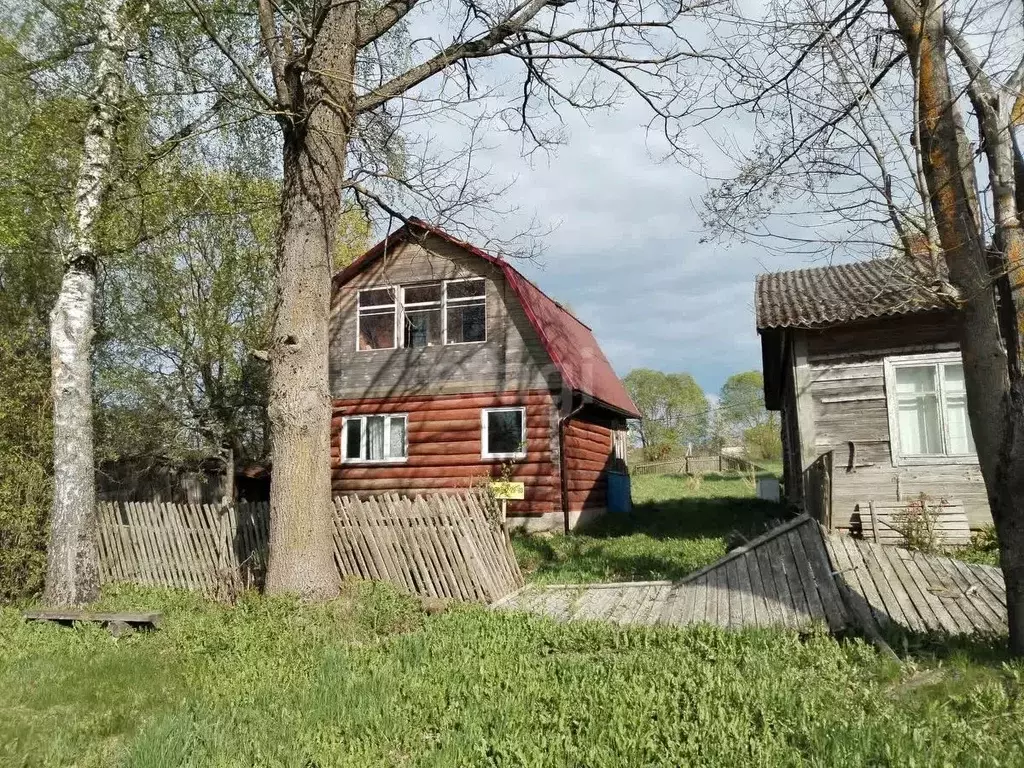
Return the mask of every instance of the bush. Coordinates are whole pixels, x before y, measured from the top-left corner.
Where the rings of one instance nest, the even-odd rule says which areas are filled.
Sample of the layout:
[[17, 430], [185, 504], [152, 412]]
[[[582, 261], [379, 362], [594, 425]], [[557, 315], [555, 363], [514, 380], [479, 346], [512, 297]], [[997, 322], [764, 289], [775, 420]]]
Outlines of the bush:
[[45, 573], [45, 554], [48, 514], [51, 496], [52, 413], [49, 394], [49, 362], [42, 350], [26, 335], [7, 328], [6, 335], [0, 338], [0, 603], [31, 597], [41, 592]]

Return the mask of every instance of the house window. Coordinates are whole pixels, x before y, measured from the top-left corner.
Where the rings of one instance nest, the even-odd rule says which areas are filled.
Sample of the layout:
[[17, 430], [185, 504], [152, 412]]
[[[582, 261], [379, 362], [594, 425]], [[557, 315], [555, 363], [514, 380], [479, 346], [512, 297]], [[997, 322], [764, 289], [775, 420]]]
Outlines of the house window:
[[396, 312], [397, 306], [394, 289], [389, 288], [374, 288], [359, 291], [358, 300], [357, 340], [359, 350], [393, 349], [396, 345]]
[[486, 304], [484, 279], [466, 279], [445, 282], [446, 312], [446, 344], [454, 344], [486, 341]]
[[344, 462], [401, 462], [407, 459], [407, 415], [371, 415], [347, 417], [343, 420], [342, 449]]
[[976, 451], [968, 419], [963, 367], [959, 353], [919, 355], [887, 358], [885, 362], [885, 375], [893, 464], [935, 463], [973, 461]]
[[404, 322], [403, 345], [407, 348], [418, 348], [442, 344], [442, 283], [425, 284], [402, 287], [402, 298]]
[[526, 457], [526, 420], [525, 407], [485, 409], [482, 413], [482, 454], [483, 458], [504, 459], [517, 459]]

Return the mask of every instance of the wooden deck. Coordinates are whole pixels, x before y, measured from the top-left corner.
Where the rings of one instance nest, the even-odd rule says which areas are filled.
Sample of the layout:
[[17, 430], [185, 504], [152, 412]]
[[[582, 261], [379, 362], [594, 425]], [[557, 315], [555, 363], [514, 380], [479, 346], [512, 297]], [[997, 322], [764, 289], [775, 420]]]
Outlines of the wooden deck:
[[836, 632], [849, 624], [849, 616], [832, 573], [819, 527], [810, 517], [803, 515], [734, 550], [719, 561], [678, 581], [530, 586], [493, 605], [496, 609], [526, 611], [548, 615], [561, 620], [601, 620], [624, 624], [659, 624], [681, 626], [704, 623], [730, 628], [775, 625], [801, 629], [818, 621]]
[[1006, 632], [1005, 591], [1000, 570], [991, 567], [972, 565], [944, 557], [931, 557], [901, 549], [856, 540], [844, 535], [828, 535], [809, 516], [802, 516], [768, 532], [709, 566], [677, 582], [664, 581], [563, 585], [530, 585], [492, 605], [497, 610], [527, 611], [567, 621], [598, 620], [622, 624], [683, 626], [704, 623], [729, 628], [776, 626], [800, 629], [816, 623], [826, 625], [832, 632], [857, 627], [872, 635], [880, 628], [896, 625], [913, 632], [939, 632], [957, 634]]

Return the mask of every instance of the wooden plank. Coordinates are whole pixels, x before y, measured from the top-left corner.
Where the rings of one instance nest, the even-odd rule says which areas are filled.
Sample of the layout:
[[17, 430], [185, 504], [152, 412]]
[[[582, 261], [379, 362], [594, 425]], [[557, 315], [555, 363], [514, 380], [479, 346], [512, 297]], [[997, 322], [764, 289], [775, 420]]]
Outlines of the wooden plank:
[[468, 518], [468, 510], [453, 497], [439, 497], [439, 501], [444, 504], [451, 519], [459, 552], [464, 560], [476, 598], [484, 602], [490, 602], [493, 594], [497, 597], [495, 588], [486, 572], [483, 561], [472, 540], [472, 532]]
[[440, 576], [450, 597], [460, 600], [472, 599], [467, 596], [462, 586], [463, 576], [457, 558], [452, 555], [450, 543], [447, 534], [447, 526], [446, 515], [437, 507], [434, 498], [421, 497], [418, 501], [421, 505], [421, 517], [426, 523], [441, 571]]
[[963, 564], [974, 575], [975, 583], [979, 584], [978, 594], [983, 595], [993, 609], [1000, 615], [1004, 615], [1006, 611], [1006, 600], [1005, 585], [997, 584], [991, 576], [988, 567], [972, 564]]
[[837, 631], [843, 628], [847, 622], [846, 610], [832, 574], [824, 542], [824, 534], [819, 526], [803, 526], [797, 530], [806, 558], [806, 563], [810, 569], [825, 619], [831, 631]]
[[775, 589], [777, 611], [782, 621], [782, 626], [789, 627], [796, 627], [799, 623], [799, 615], [796, 610], [795, 604], [780, 552], [777, 547], [768, 542], [759, 550], [759, 555], [763, 549], [762, 570], [762, 577], [765, 572], [764, 566], [766, 561]]
[[901, 549], [890, 547], [885, 549], [878, 554], [885, 559], [895, 574], [921, 620], [926, 630], [936, 632], [942, 631], [942, 626], [931, 605], [925, 596], [921, 586], [900, 556]]
[[827, 535], [826, 542], [835, 582], [851, 618], [859, 624], [862, 630], [872, 636], [878, 636], [879, 626], [877, 618], [871, 603], [878, 600], [873, 584], [865, 569], [863, 561], [855, 550], [852, 554], [846, 545], [847, 536]]
[[827, 617], [814, 576], [808, 561], [810, 556], [805, 550], [799, 532], [795, 530], [785, 537], [783, 546], [788, 543], [793, 554], [793, 564], [806, 601], [808, 613], [811, 620], [827, 622]]
[[458, 597], [458, 592], [452, 584], [449, 575], [451, 570], [443, 551], [436, 536], [436, 525], [432, 517], [429, 505], [421, 497], [411, 501], [410, 507], [419, 529], [418, 534], [429, 562], [434, 572], [432, 576], [437, 590], [445, 597], [454, 598]]
[[904, 626], [916, 632], [927, 631], [927, 624], [919, 613], [899, 576], [895, 570], [887, 555], [890, 549], [883, 546], [864, 544], [863, 549], [866, 560], [869, 556], [877, 565], [878, 573], [885, 583], [899, 607], [904, 619]]
[[769, 542], [768, 546], [781, 567], [781, 571], [787, 581], [791, 603], [793, 624], [794, 628], [805, 628], [810, 621], [812, 617], [796, 566], [793, 560], [792, 548], [789, 543], [781, 538], [777, 538]]
[[143, 584], [158, 587], [159, 583], [151, 567], [150, 547], [147, 534], [137, 513], [136, 504], [127, 501], [124, 505], [124, 510], [128, 523], [128, 530], [131, 537], [138, 571]]
[[388, 551], [390, 559], [399, 577], [399, 584], [412, 594], [417, 594], [416, 585], [412, 575], [412, 569], [403, 549], [399, 532], [394, 521], [386, 512], [379, 499], [372, 497], [362, 500], [362, 504], [373, 517], [381, 535], [384, 546]]
[[910, 621], [905, 615], [902, 603], [898, 598], [888, 575], [882, 568], [871, 546], [866, 543], [855, 541], [853, 543], [878, 594], [880, 602], [879, 608], [885, 613], [886, 618], [885, 623], [891, 623], [905, 627], [910, 627]]
[[728, 628], [738, 629], [744, 625], [744, 597], [749, 598], [749, 582], [745, 594], [740, 577], [740, 566], [745, 558], [734, 558], [725, 569], [727, 587], [728, 613]]
[[169, 532], [169, 537], [173, 550], [174, 557], [177, 562], [179, 573], [185, 588], [195, 591], [201, 590], [201, 585], [196, 577], [193, 559], [186, 539], [178, 523], [177, 505], [167, 503], [161, 505], [161, 514], [164, 524]]
[[873, 542], [879, 542], [879, 530], [877, 513], [875, 513], [874, 502], [869, 502], [869, 516], [873, 538]]
[[29, 610], [22, 613], [23, 618], [29, 621], [46, 621], [59, 623], [90, 622], [107, 624], [112, 623], [120, 623], [135, 626], [149, 626], [157, 629], [162, 621], [162, 612], [93, 612], [81, 610]]
[[335, 506], [335, 514], [339, 516], [343, 524], [343, 529], [346, 534], [346, 541], [353, 561], [363, 579], [377, 579], [381, 577], [373, 565], [365, 539], [365, 532], [360, 515], [361, 507], [354, 505], [356, 504]]
[[956, 598], [959, 592], [955, 584], [939, 565], [935, 562], [938, 558], [919, 554], [907, 553], [913, 557], [916, 564], [921, 570], [928, 583], [928, 591], [932, 593], [939, 602], [953, 623], [952, 634], [970, 634], [976, 625], [975, 621], [968, 613]]
[[767, 548], [761, 547], [753, 551], [750, 565], [752, 577], [755, 584], [760, 585], [759, 590], [761, 597], [761, 607], [759, 611], [764, 626], [785, 626], [785, 615], [780, 604], [779, 596], [771, 569]]
[[935, 558], [935, 565], [942, 568], [956, 586], [959, 594], [957, 601], [963, 611], [971, 618], [978, 630], [987, 633], [1004, 631], [1006, 627], [1005, 616], [1000, 617], [1000, 613], [993, 611], [986, 601], [979, 601], [974, 598], [972, 589], [973, 579], [959, 567], [963, 563], [949, 558]]
[[662, 585], [653, 588], [655, 596], [647, 614], [643, 619], [642, 623], [653, 625], [663, 623], [662, 618], [666, 611], [670, 608], [669, 599], [673, 588], [668, 585]]
[[933, 586], [942, 586], [935, 583], [933, 574], [930, 579], [928, 574], [919, 561], [909, 550], [899, 549], [894, 549], [894, 556], [898, 559], [908, 573], [923, 601], [934, 618], [935, 622], [935, 629], [953, 635], [957, 634], [959, 630], [959, 623], [955, 621], [940, 599], [932, 590]]

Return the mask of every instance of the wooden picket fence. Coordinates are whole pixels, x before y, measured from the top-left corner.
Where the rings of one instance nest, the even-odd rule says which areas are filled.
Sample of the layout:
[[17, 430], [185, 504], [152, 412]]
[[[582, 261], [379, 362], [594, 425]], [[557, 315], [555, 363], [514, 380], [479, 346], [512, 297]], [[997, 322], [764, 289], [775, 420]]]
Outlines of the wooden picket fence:
[[[483, 497], [473, 494], [439, 494], [411, 498], [389, 495], [366, 498], [346, 497], [335, 499], [335, 559], [341, 575], [392, 582], [410, 592], [431, 597], [492, 602], [520, 588], [524, 582], [506, 533]], [[235, 505], [193, 505], [153, 503], [111, 502], [99, 504], [100, 527], [99, 548], [102, 581], [187, 588], [216, 599], [228, 599], [244, 588], [261, 588], [264, 580], [269, 537], [269, 511], [266, 503], [242, 503]]]
[[711, 456], [691, 456], [665, 461], [644, 463], [632, 465], [629, 469], [630, 474], [636, 476], [650, 474], [685, 474], [689, 475], [722, 472], [744, 472], [757, 471], [758, 467], [751, 462], [741, 457], [721, 455]]

